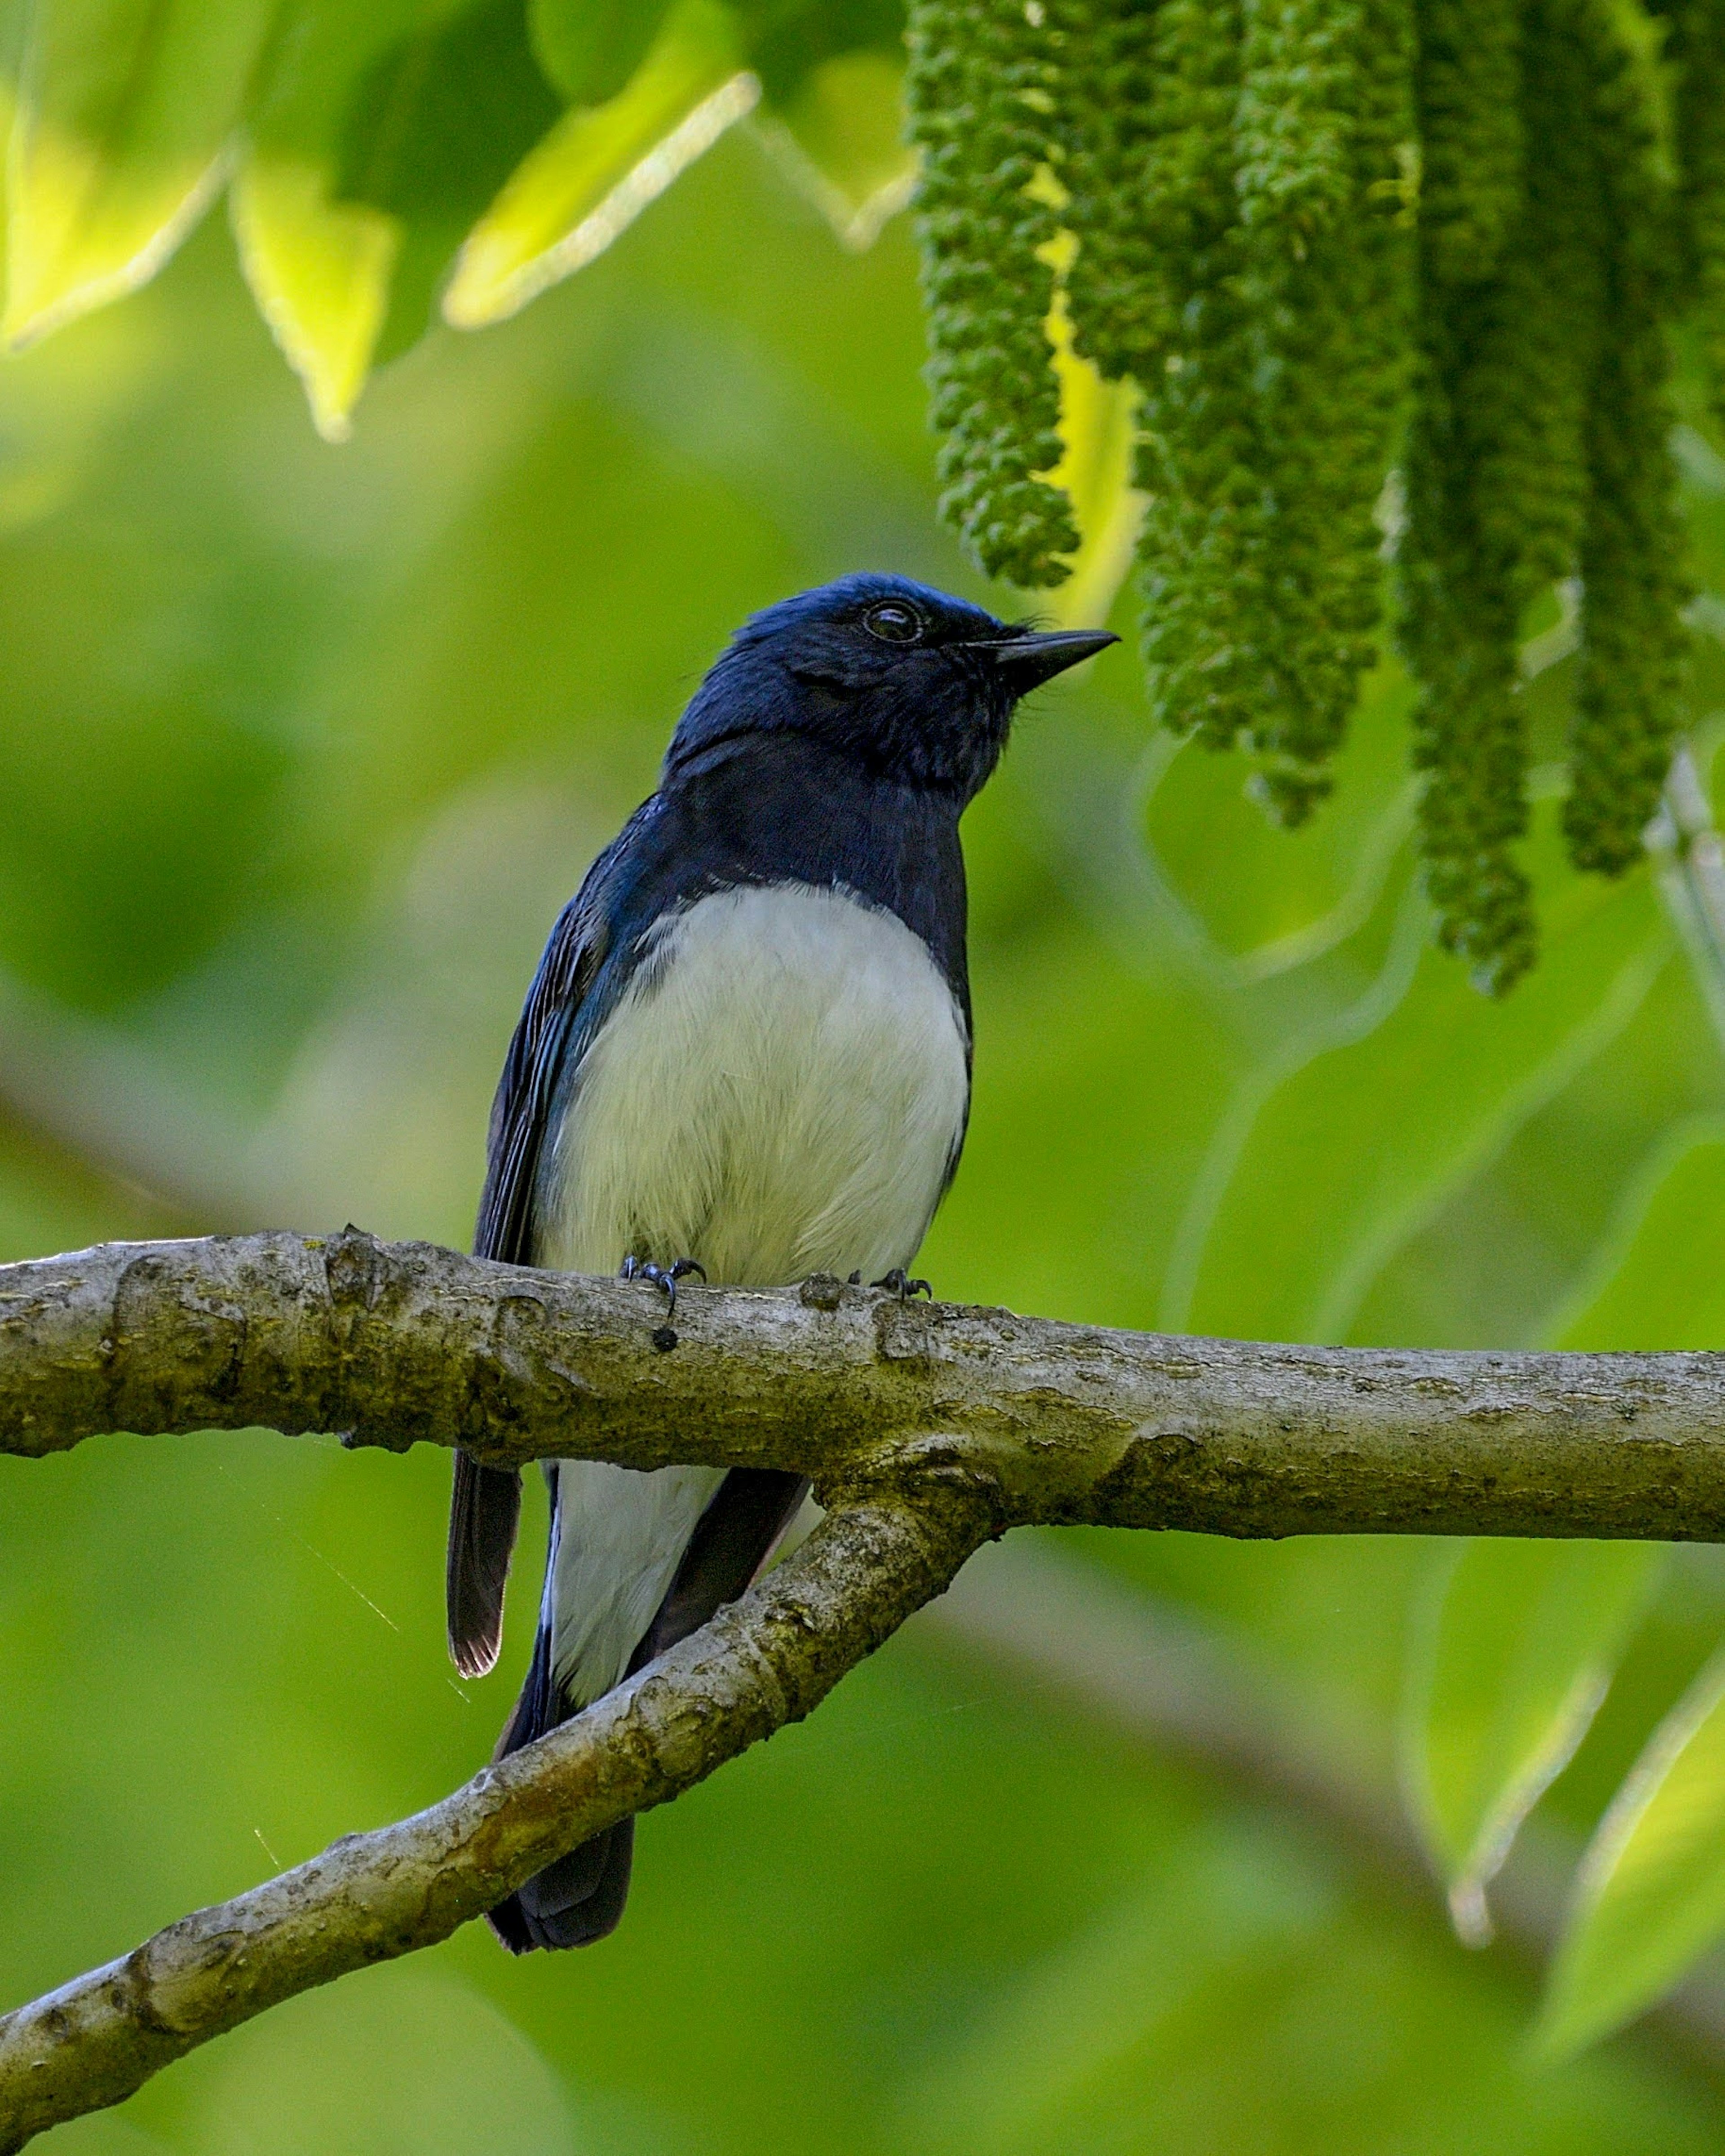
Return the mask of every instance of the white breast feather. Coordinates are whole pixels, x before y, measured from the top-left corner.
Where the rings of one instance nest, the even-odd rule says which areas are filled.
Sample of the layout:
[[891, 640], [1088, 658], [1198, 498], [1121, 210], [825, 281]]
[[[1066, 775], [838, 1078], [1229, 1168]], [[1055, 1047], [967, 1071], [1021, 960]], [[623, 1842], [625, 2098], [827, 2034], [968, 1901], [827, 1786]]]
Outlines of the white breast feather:
[[[698, 1259], [715, 1284], [779, 1286], [822, 1270], [873, 1279], [911, 1261], [927, 1228], [967, 1108], [968, 1081], [963, 1022], [949, 988], [921, 941], [895, 916], [830, 890], [785, 886], [737, 889], [704, 899], [675, 918], [584, 1057], [576, 1093], [555, 1140], [536, 1256], [552, 1269], [609, 1272], [626, 1256]], [[719, 1471], [677, 1469], [647, 1476], [604, 1466], [563, 1463], [559, 1476], [559, 1540], [547, 1585], [554, 1613], [554, 1666], [578, 1702], [614, 1684], [668, 1587], [689, 1536], [721, 1477]]]
[[693, 1530], [724, 1476], [722, 1468], [670, 1468], [644, 1473], [602, 1462], [546, 1462], [546, 1475], [557, 1493], [557, 1526], [547, 1574], [542, 1620], [552, 1624], [553, 1668], [573, 1707], [588, 1704], [619, 1681], [669, 1589]]
[[961, 1020], [951, 992], [921, 941], [896, 917], [834, 891], [798, 886], [737, 889], [703, 900], [677, 917], [586, 1055], [576, 1096], [558, 1135], [539, 1260], [557, 1269], [613, 1271], [625, 1255], [698, 1258], [714, 1282], [778, 1286], [822, 1270], [873, 1278], [911, 1260], [926, 1232], [964, 1115], [968, 1085]]

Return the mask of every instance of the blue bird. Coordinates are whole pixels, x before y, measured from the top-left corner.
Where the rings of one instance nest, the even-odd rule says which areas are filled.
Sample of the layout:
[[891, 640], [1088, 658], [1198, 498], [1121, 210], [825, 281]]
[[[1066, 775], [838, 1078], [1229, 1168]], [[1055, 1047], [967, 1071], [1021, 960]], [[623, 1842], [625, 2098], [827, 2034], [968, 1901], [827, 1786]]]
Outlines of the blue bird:
[[[554, 927], [509, 1050], [494, 1106], [475, 1252], [512, 1264], [645, 1276], [675, 1300], [677, 1278], [697, 1269], [713, 1284], [786, 1286], [818, 1270], [900, 1287], [956, 1169], [967, 1127], [972, 1065], [966, 887], [958, 819], [998, 764], [1020, 696], [1117, 639], [1103, 632], [1038, 633], [899, 576], [859, 573], [777, 604], [749, 619], [707, 674], [674, 732], [657, 790], [598, 860]], [[789, 1472], [688, 1467], [639, 1473], [600, 1462], [546, 1461], [552, 1511], [535, 1653], [500, 1758], [557, 1726], [692, 1631], [759, 1574], [801, 1503], [808, 1486]], [[520, 1503], [520, 1476], [457, 1456], [446, 1574], [450, 1650], [469, 1676], [495, 1665]], [[587, 1944], [615, 1928], [628, 1894], [634, 1821], [625, 1820], [552, 1864], [491, 1912], [493, 1928], [512, 1951]]]

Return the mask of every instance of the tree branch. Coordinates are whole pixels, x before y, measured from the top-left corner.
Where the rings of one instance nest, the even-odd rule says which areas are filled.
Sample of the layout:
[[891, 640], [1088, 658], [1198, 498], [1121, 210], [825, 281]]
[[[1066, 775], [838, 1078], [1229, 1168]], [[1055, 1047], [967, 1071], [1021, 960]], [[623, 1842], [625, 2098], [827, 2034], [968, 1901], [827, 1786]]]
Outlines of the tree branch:
[[646, 1469], [673, 1463], [775, 1466], [810, 1474], [829, 1504], [855, 1493], [964, 1487], [989, 1509], [996, 1528], [1042, 1522], [1181, 1527], [1238, 1536], [1396, 1532], [1725, 1540], [1725, 1358], [1712, 1354], [1551, 1354], [1388, 1351], [1260, 1345], [1102, 1330], [963, 1306], [912, 1303], [817, 1277], [793, 1292], [683, 1290], [673, 1333], [651, 1286], [512, 1268], [349, 1231], [326, 1239], [285, 1235], [109, 1246], [0, 1269], [0, 1450], [42, 1455], [113, 1429], [157, 1434], [263, 1425], [290, 1433], [339, 1429], [357, 1445], [458, 1445], [495, 1465], [576, 1455]]
[[46, 2128], [123, 2100], [166, 2064], [276, 2004], [356, 1969], [432, 1945], [492, 1906], [556, 1856], [625, 1815], [667, 1801], [773, 1730], [809, 1712], [842, 1676], [949, 1580], [988, 1531], [985, 1517], [961, 1497], [937, 1490], [915, 1508], [889, 1500], [829, 1514], [802, 1548], [742, 1599], [644, 1671], [546, 1738], [485, 1770], [444, 1801], [398, 1825], [339, 1840], [321, 1856], [231, 1901], [186, 1917], [125, 1956], [0, 2019], [0, 2156], [10, 2156]]
[[384, 1245], [353, 1229], [325, 1239], [286, 1235], [117, 1245], [0, 1269], [0, 1450], [39, 1457], [116, 1428], [159, 1435], [214, 1427], [344, 1430], [357, 1445], [455, 1444], [499, 1465], [562, 1455], [646, 1468], [675, 1463], [783, 1466], [812, 1475], [830, 1513], [802, 1551], [711, 1625], [583, 1714], [409, 1821], [357, 1837], [229, 1903], [185, 1918], [121, 1959], [0, 2020], [0, 2156], [54, 2123], [122, 2099], [167, 2061], [295, 1992], [444, 1938], [566, 1850], [627, 1814], [666, 1800], [819, 1700], [913, 1610], [941, 1592], [983, 1539], [1034, 1522], [1190, 1527], [1246, 1537], [1315, 1532], [1481, 1532], [1713, 1539], [1725, 1535], [1725, 1361], [1707, 1354], [1588, 1356], [1423, 1353], [1264, 1346], [1109, 1332], [978, 1309], [916, 1304], [816, 1277], [793, 1294], [685, 1290], [673, 1332], [652, 1287], [490, 1265], [423, 1244]]

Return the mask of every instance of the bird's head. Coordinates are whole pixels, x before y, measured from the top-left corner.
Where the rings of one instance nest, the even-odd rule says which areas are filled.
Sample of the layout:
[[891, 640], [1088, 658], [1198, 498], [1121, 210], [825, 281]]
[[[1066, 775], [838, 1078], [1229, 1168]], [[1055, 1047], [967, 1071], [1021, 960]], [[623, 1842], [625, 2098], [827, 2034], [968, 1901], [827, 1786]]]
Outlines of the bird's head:
[[1118, 639], [1105, 631], [1040, 632], [1002, 622], [973, 604], [900, 576], [855, 574], [772, 606], [750, 619], [708, 674], [681, 718], [666, 759], [667, 776], [680, 775], [738, 736], [788, 732], [814, 738], [884, 777], [970, 800], [990, 775], [1004, 746], [1014, 706], [1025, 692]]

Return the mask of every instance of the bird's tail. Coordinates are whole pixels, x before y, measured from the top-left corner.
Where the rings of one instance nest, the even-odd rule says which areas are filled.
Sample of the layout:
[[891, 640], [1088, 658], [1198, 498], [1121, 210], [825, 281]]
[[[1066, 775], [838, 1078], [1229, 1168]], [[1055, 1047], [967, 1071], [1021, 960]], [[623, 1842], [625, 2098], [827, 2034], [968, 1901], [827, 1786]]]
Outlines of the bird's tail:
[[[706, 1622], [722, 1604], [740, 1597], [768, 1561], [808, 1493], [807, 1480], [778, 1470], [732, 1470], [704, 1512], [655, 1620], [629, 1660], [630, 1676]], [[583, 1946], [603, 1938], [618, 1926], [626, 1904], [632, 1866], [634, 1820], [629, 1816], [546, 1866], [490, 1913], [489, 1920], [500, 1941], [512, 1953]], [[494, 1755], [502, 1759], [559, 1725], [573, 1711], [552, 1669], [552, 1628], [542, 1622], [522, 1693]]]
[[[634, 1821], [629, 1816], [567, 1853], [526, 1881], [516, 1892], [489, 1912], [489, 1922], [502, 1944], [515, 1954], [542, 1948], [568, 1948], [594, 1943], [614, 1930], [624, 1910], [631, 1874]], [[521, 1695], [494, 1757], [504, 1758], [559, 1725], [572, 1712], [551, 1671], [550, 1629], [542, 1625]]]

